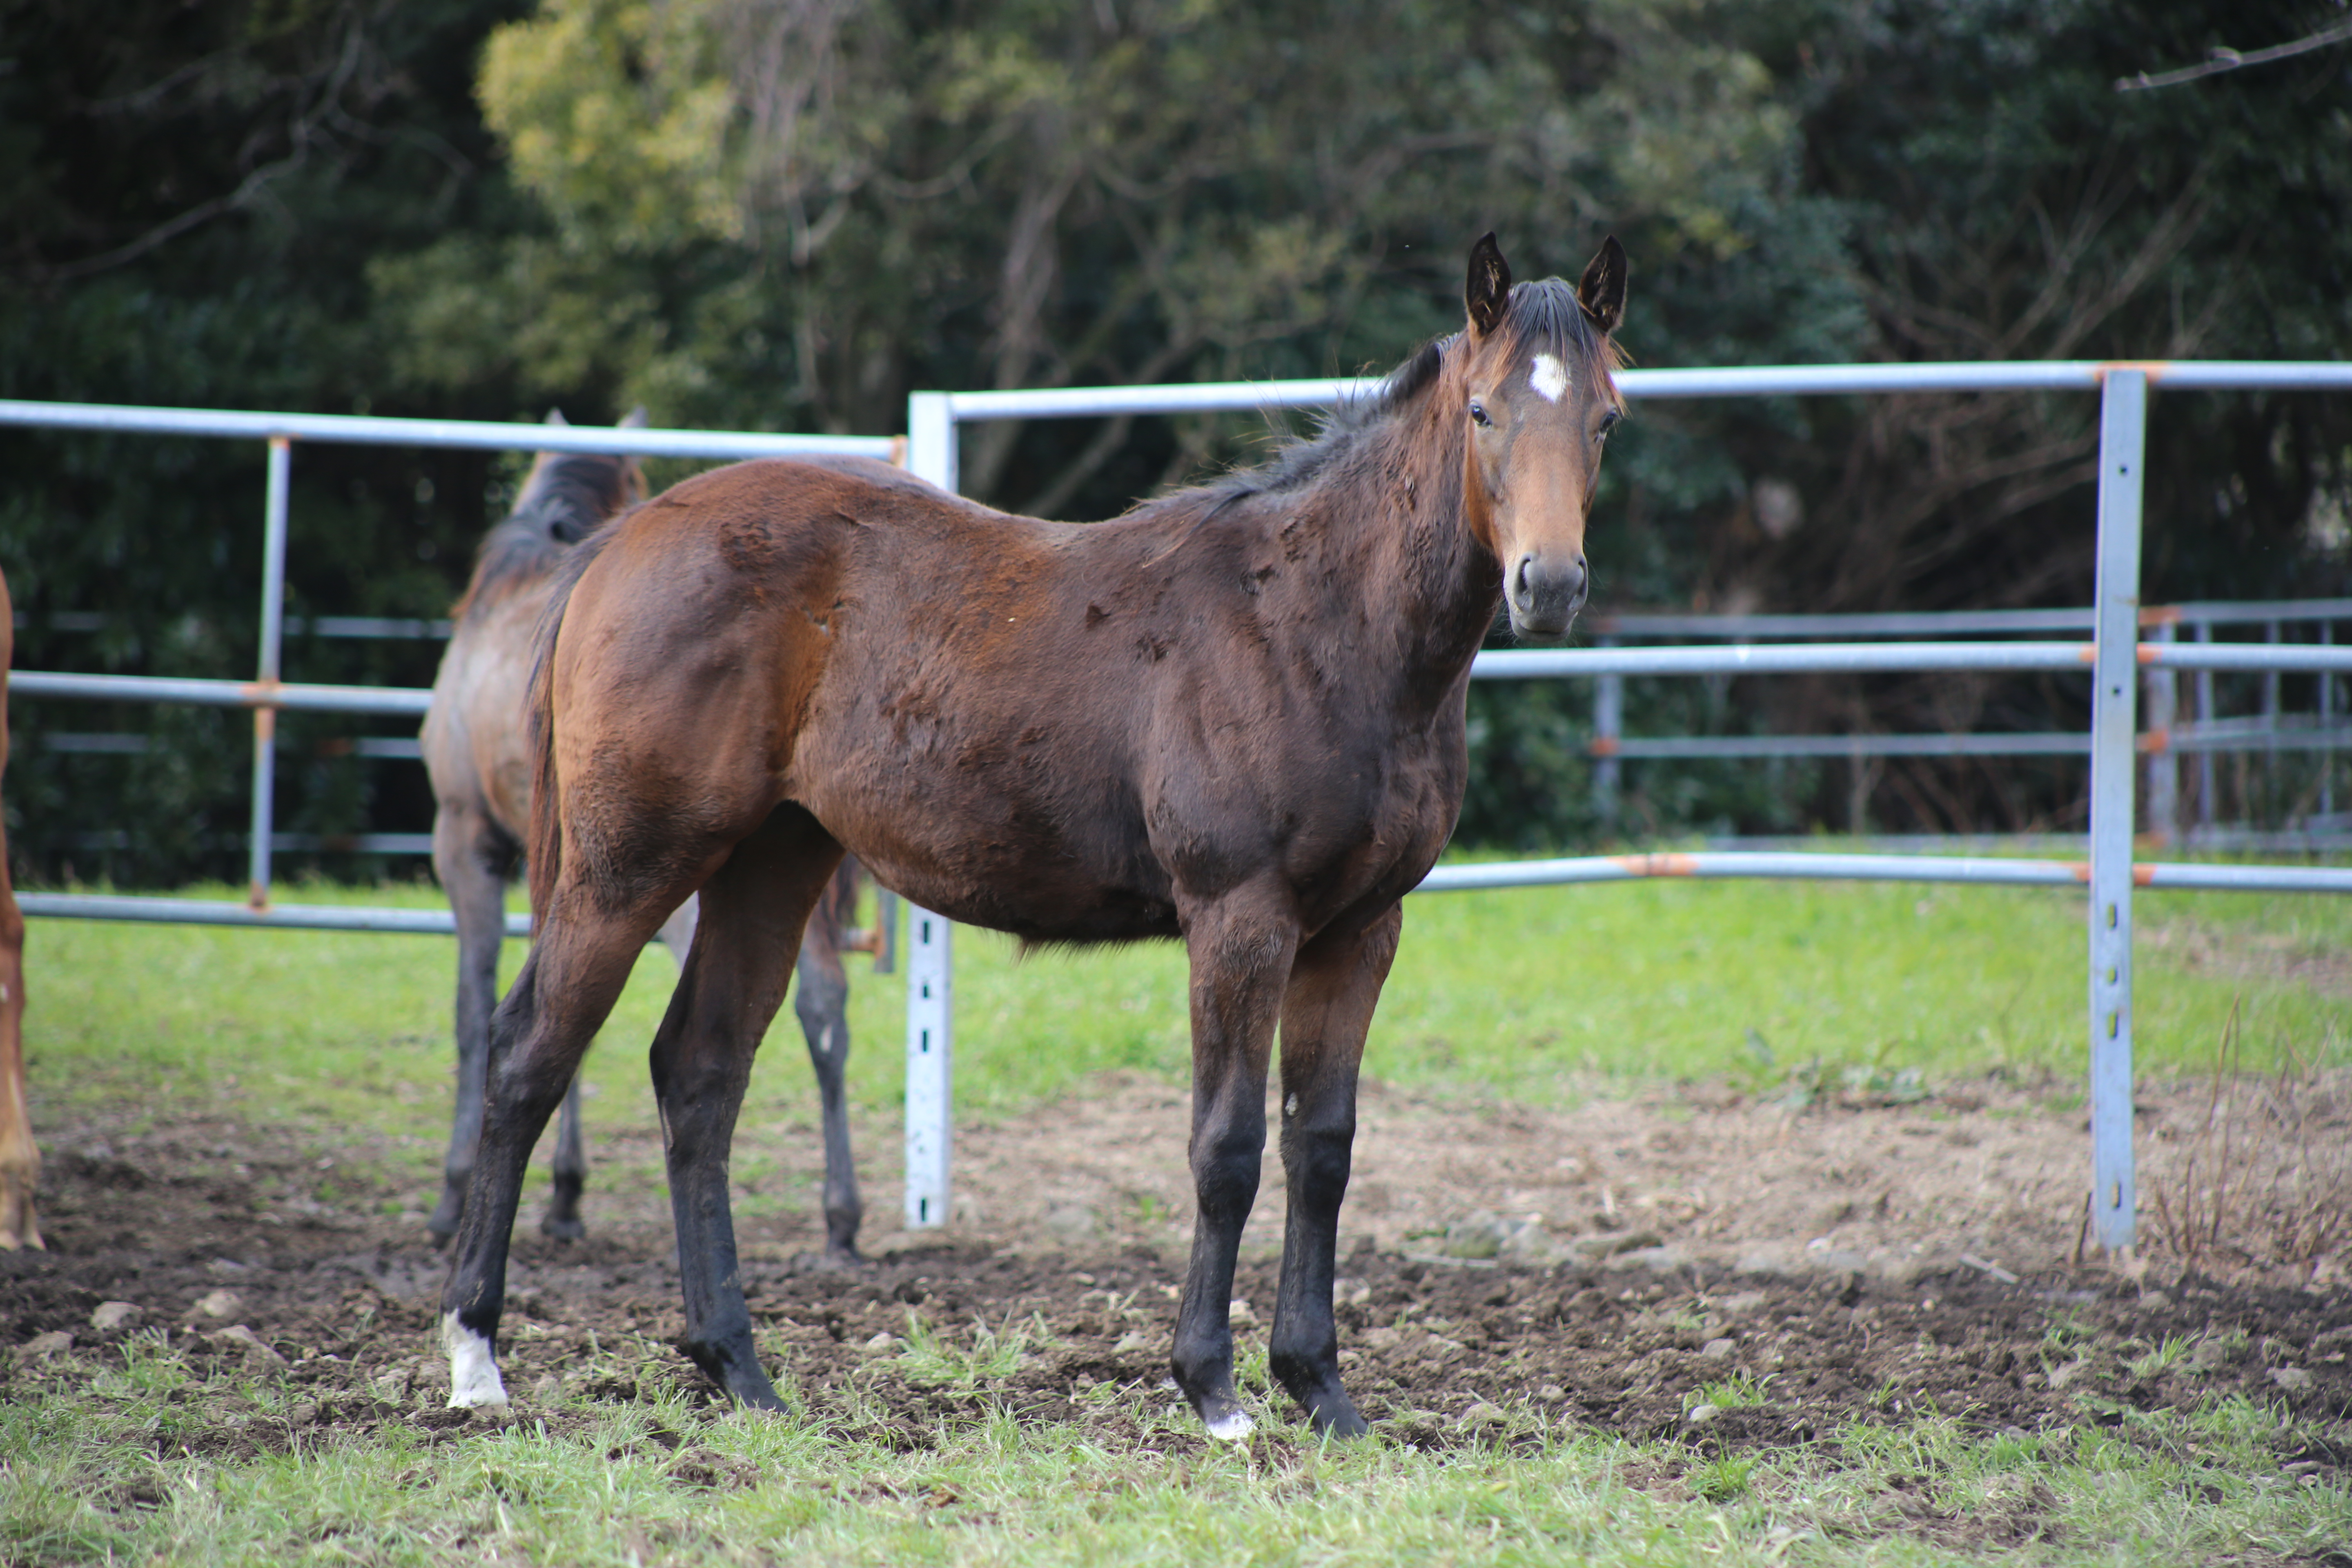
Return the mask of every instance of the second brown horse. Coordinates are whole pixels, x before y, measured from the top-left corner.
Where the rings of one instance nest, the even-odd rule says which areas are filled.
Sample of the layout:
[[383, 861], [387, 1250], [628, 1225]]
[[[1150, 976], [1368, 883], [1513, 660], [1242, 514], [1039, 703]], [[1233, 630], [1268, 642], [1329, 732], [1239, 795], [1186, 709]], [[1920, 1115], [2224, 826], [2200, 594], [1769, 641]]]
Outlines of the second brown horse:
[[[459, 943], [456, 1018], [457, 1092], [442, 1195], [427, 1227], [445, 1239], [457, 1231], [479, 1133], [496, 974], [504, 932], [505, 885], [518, 868], [530, 808], [532, 772], [528, 737], [528, 695], [540, 623], [557, 587], [560, 568], [582, 540], [646, 493], [637, 463], [625, 456], [540, 453], [509, 516], [485, 538], [466, 593], [452, 612], [453, 635], [438, 671], [420, 742], [436, 798], [433, 864], [452, 908]], [[887, 967], [887, 919], [871, 932], [849, 930], [858, 890], [857, 867], [846, 860], [829, 884], [801, 944], [795, 1005], [820, 1089], [825, 1162], [823, 1204], [829, 1257], [854, 1260], [862, 1209], [850, 1144], [844, 1081], [849, 1046], [844, 952], [863, 949]], [[562, 1240], [585, 1234], [579, 1208], [586, 1171], [577, 1079], [566, 1090], [553, 1161], [553, 1193], [541, 1229]], [[663, 922], [659, 934], [683, 963], [697, 921], [690, 895]], [[644, 425], [642, 410], [622, 420], [623, 429]], [[0, 1024], [5, 1024], [7, 998], [0, 994]]]
[[929, 910], [1043, 943], [1181, 937], [1190, 956], [1196, 1228], [1172, 1345], [1174, 1376], [1214, 1436], [1245, 1436], [1227, 1314], [1238, 1244], [1260, 1180], [1269, 1059], [1280, 1025], [1280, 1143], [1290, 1196], [1269, 1365], [1324, 1433], [1366, 1430], [1340, 1380], [1331, 1294], [1338, 1218], [1350, 1168], [1359, 1062], [1411, 890], [1432, 867], [1455, 823], [1466, 780], [1465, 699], [1473, 658], [1502, 605], [1522, 634], [1562, 635], [1586, 597], [1585, 523], [1606, 433], [1621, 412], [1611, 372], [1627, 274], [1612, 238], [1574, 287], [1555, 279], [1516, 287], [1490, 235], [1471, 252], [1465, 331], [1424, 348], [1324, 434], [1262, 468], [1170, 495], [1093, 527], [1013, 518], [861, 463], [751, 462], [685, 482], [588, 542], [534, 682], [538, 769], [529, 862], [541, 935], [496, 1017], [481, 1148], [442, 1305], [457, 1405], [504, 1403], [494, 1348], [523, 1163], [647, 939], [684, 897], [699, 889], [701, 924], [650, 1056], [664, 1131], [686, 1308], [682, 1349], [738, 1401], [773, 1408], [738, 1276], [728, 1192], [728, 1152], [755, 1049], [783, 996], [803, 928], [846, 848], [879, 880]]

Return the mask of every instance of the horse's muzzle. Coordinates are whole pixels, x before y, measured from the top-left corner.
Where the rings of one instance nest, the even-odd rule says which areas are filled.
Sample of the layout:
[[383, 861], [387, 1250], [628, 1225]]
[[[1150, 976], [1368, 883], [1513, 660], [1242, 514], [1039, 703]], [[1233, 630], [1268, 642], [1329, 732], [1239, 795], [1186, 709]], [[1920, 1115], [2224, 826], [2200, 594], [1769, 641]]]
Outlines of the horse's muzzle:
[[1507, 580], [1507, 596], [1515, 630], [1525, 635], [1555, 636], [1565, 633], [1588, 598], [1589, 576], [1586, 560], [1581, 553], [1529, 552], [1517, 558]]

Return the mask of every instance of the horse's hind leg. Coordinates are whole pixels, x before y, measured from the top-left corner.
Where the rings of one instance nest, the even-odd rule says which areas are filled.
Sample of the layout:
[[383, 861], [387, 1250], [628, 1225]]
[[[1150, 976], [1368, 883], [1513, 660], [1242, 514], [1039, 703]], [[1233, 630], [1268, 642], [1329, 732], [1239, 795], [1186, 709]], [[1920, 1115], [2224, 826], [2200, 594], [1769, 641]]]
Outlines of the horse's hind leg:
[[1297, 946], [1296, 922], [1274, 900], [1245, 889], [1190, 914], [1185, 933], [1190, 956], [1194, 1104], [1190, 1152], [1197, 1204], [1195, 1232], [1173, 1344], [1173, 1375], [1214, 1438], [1237, 1441], [1254, 1429], [1234, 1389], [1229, 1307], [1240, 1237], [1256, 1194], [1265, 1141], [1265, 1089], [1276, 1015]]
[[[583, 1091], [576, 1075], [559, 1109], [557, 1136], [552, 1154], [552, 1188], [550, 1204], [540, 1223], [541, 1233], [560, 1241], [582, 1239], [587, 1233], [579, 1211], [587, 1171], [584, 1152]], [[682, 968], [690, 948], [698, 919], [698, 900], [690, 895], [662, 924], [656, 936]]]
[[582, 1089], [576, 1073], [562, 1101], [558, 1121], [558, 1132], [552, 1156], [552, 1187], [550, 1202], [539, 1226], [543, 1236], [564, 1241], [582, 1239], [586, 1233], [579, 1212], [586, 1172], [582, 1118]]
[[581, 891], [559, 886], [552, 912], [541, 912], [542, 929], [511, 991], [492, 1016], [479, 1140], [443, 1300], [443, 1333], [451, 1359], [453, 1406], [494, 1405], [507, 1402], [494, 1356], [510, 1237], [530, 1152], [565, 1093], [598, 1027], [604, 1023], [659, 918], [657, 911], [611, 913]]
[[1269, 1347], [1270, 1370], [1307, 1411], [1316, 1431], [1339, 1436], [1357, 1436], [1369, 1429], [1340, 1384], [1332, 1296], [1339, 1215], [1351, 1168], [1359, 1068], [1372, 1014], [1396, 949], [1402, 923], [1402, 909], [1395, 908], [1360, 932], [1320, 939], [1302, 950], [1293, 970], [1281, 1016], [1281, 1149], [1286, 1170], [1288, 1202], [1284, 1253]]
[[455, 1013], [457, 1072], [456, 1108], [445, 1165], [445, 1188], [427, 1225], [431, 1235], [442, 1241], [457, 1233], [481, 1126], [485, 1068], [504, 924], [504, 881], [513, 864], [513, 844], [480, 809], [445, 801], [435, 817], [434, 867], [451, 905], [459, 947]]
[[682, 971], [688, 954], [698, 920], [698, 897], [688, 896], [663, 923], [656, 936]]
[[845, 1083], [850, 1040], [846, 1017], [847, 983], [841, 954], [838, 927], [822, 906], [809, 920], [800, 948], [793, 1003], [820, 1090], [825, 1168], [823, 1194], [828, 1257], [845, 1261], [856, 1261], [856, 1241], [862, 1217], [862, 1206], [852, 1154]]
[[663, 1124], [686, 1310], [686, 1328], [680, 1348], [738, 1402], [761, 1409], [782, 1405], [758, 1361], [740, 1282], [728, 1186], [730, 1141], [754, 1055], [784, 995], [806, 921], [842, 853], [840, 847], [804, 811], [790, 805], [778, 807], [702, 887], [699, 924], [688, 964], [651, 1050], [652, 1075]]

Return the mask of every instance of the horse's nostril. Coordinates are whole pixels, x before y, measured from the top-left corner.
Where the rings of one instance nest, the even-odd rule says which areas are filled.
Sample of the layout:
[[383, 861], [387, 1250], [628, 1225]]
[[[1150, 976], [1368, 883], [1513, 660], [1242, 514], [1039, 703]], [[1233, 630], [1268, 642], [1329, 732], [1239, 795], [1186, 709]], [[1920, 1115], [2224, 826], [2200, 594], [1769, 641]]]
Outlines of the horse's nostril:
[[1510, 599], [1522, 626], [1554, 632], [1563, 630], [1586, 601], [1588, 584], [1587, 565], [1583, 553], [1547, 555], [1532, 550], [1517, 558], [1510, 575]]

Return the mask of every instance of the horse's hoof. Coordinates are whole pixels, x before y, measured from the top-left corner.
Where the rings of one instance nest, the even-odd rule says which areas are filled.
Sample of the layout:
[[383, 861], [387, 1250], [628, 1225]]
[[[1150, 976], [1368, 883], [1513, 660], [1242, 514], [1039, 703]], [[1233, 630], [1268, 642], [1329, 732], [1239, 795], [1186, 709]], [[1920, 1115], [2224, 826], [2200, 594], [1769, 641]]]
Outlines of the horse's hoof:
[[1370, 1427], [1343, 1393], [1328, 1401], [1319, 1401], [1309, 1407], [1310, 1424], [1318, 1436], [1340, 1439], [1352, 1439], [1369, 1436]]
[[577, 1217], [561, 1217], [551, 1213], [542, 1216], [540, 1226], [542, 1234], [551, 1239], [567, 1242], [583, 1239], [586, 1234], [584, 1223]]
[[46, 1250], [30, 1200], [26, 1200], [20, 1205], [8, 1205], [15, 1210], [5, 1224], [0, 1224], [0, 1252], [20, 1249]]
[[789, 1272], [797, 1275], [845, 1275], [865, 1270], [872, 1267], [871, 1261], [854, 1251], [845, 1252], [829, 1247], [822, 1251], [803, 1251], [794, 1254], [787, 1266]]
[[1314, 1431], [1321, 1436], [1350, 1438], [1366, 1436], [1370, 1429], [1340, 1384], [1336, 1365], [1318, 1366], [1306, 1357], [1294, 1358], [1277, 1353], [1271, 1359], [1277, 1381], [1307, 1413]]
[[747, 1332], [719, 1342], [699, 1344], [681, 1342], [678, 1346], [740, 1408], [772, 1412], [787, 1410], [760, 1363]]
[[457, 1409], [504, 1408], [509, 1402], [496, 1363], [494, 1349], [488, 1337], [466, 1326], [455, 1311], [444, 1314], [443, 1341], [450, 1360], [452, 1382], [449, 1407]]
[[1255, 1423], [1252, 1417], [1236, 1405], [1228, 1404], [1213, 1415], [1205, 1410], [1202, 1412], [1205, 1429], [1209, 1437], [1221, 1442], [1241, 1443], [1247, 1440], [1255, 1432]]

